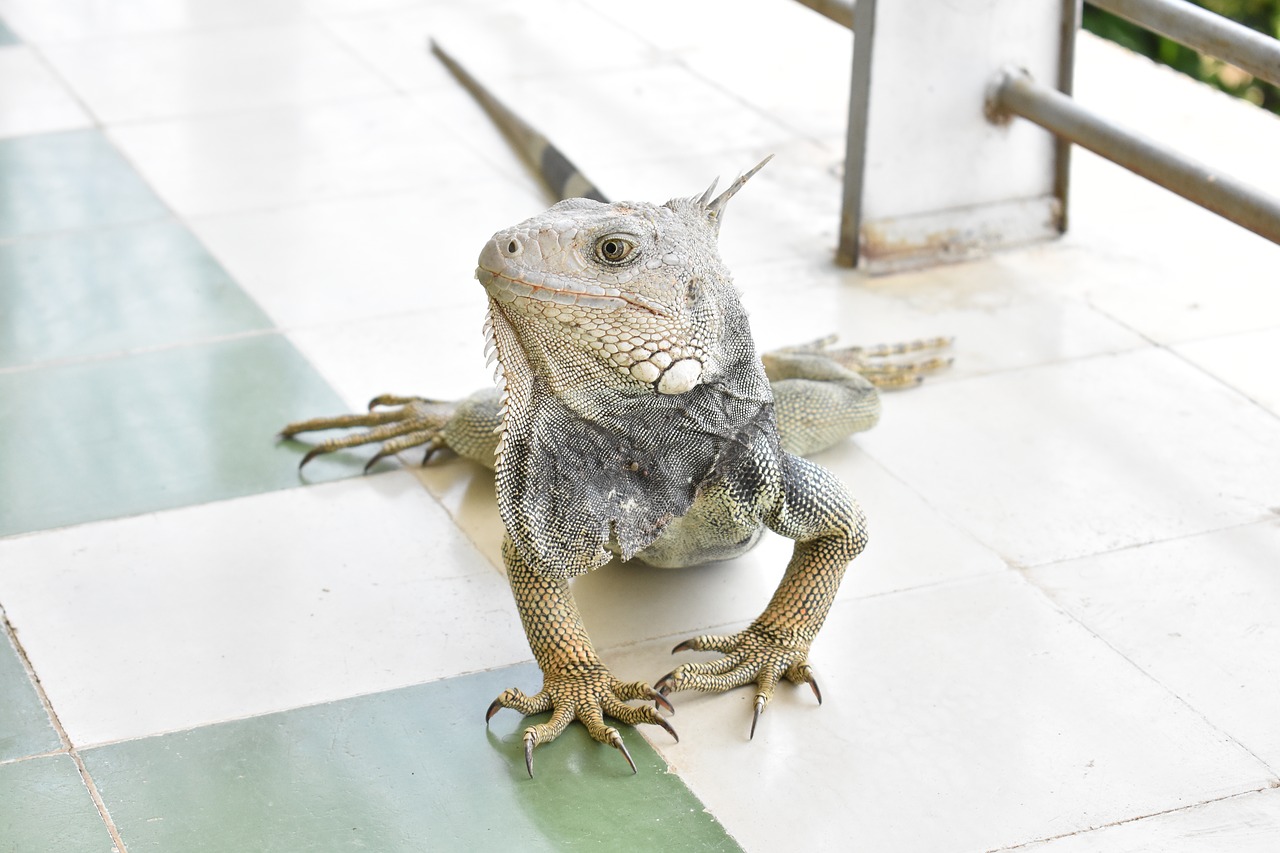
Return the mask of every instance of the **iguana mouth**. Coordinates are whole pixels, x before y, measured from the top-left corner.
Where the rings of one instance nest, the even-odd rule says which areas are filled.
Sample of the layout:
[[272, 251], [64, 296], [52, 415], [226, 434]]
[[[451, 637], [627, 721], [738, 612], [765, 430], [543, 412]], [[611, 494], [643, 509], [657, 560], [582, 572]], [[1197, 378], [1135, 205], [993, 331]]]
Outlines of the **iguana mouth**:
[[576, 281], [577, 289], [564, 286], [565, 279], [532, 270], [519, 276], [489, 269], [481, 265], [477, 267], [475, 276], [493, 298], [503, 302], [513, 302], [518, 296], [570, 306], [616, 310], [628, 304], [662, 317], [669, 317], [671, 313], [660, 304], [634, 294], [626, 294], [618, 289]]

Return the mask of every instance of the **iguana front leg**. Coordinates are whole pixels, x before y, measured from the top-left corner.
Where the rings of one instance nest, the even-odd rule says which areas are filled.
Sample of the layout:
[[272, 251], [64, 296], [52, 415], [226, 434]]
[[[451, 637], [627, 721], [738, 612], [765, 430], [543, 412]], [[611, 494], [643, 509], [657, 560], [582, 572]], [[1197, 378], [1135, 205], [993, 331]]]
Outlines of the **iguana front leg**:
[[[802, 456], [821, 451], [857, 432], [868, 430], [876, 424], [880, 415], [879, 388], [913, 388], [927, 374], [949, 366], [951, 359], [937, 354], [952, 343], [947, 337], [868, 347], [834, 347], [835, 335], [805, 344], [783, 348], [764, 354], [762, 358], [774, 397], [779, 436], [783, 450]], [[912, 361], [893, 360], [896, 356], [929, 353], [926, 357]]]
[[531, 697], [514, 688], [504, 691], [488, 708], [486, 722], [502, 708], [511, 708], [526, 716], [549, 711], [553, 714], [547, 722], [527, 727], [523, 736], [528, 775], [533, 776], [533, 748], [556, 739], [575, 718], [582, 722], [593, 739], [619, 749], [635, 773], [636, 767], [618, 731], [604, 721], [607, 716], [632, 726], [644, 723], [659, 725], [679, 741], [674, 729], [653, 707], [628, 705], [628, 700], [647, 699], [673, 713], [672, 705], [648, 683], [622, 681], [614, 677], [598, 656], [583, 625], [567, 580], [552, 578], [536, 571], [506, 536], [502, 550], [506, 570], [528, 641], [545, 680], [540, 691]]
[[821, 695], [806, 656], [832, 605], [847, 565], [864, 548], [867, 539], [864, 514], [841, 483], [826, 470], [797, 456], [782, 454], [783, 498], [767, 509], [763, 519], [773, 531], [797, 541], [781, 583], [763, 613], [746, 629], [734, 635], [702, 635], [680, 644], [672, 652], [687, 650], [719, 652], [725, 656], [710, 662], [682, 664], [655, 685], [662, 694], [689, 689], [711, 692], [724, 691], [755, 682], [756, 690], [751, 735], [779, 680], [810, 684], [820, 703]]
[[417, 397], [379, 396], [370, 401], [368, 413], [315, 418], [289, 424], [281, 430], [280, 436], [285, 439], [307, 432], [360, 428], [365, 430], [324, 440], [310, 449], [299, 463], [300, 468], [318, 455], [370, 444], [380, 444], [379, 450], [365, 465], [366, 472], [381, 458], [412, 448], [425, 448], [424, 464], [436, 451], [447, 448], [493, 470], [498, 439], [497, 432], [501, 424], [501, 392], [497, 389], [483, 389], [459, 401], [438, 401]]

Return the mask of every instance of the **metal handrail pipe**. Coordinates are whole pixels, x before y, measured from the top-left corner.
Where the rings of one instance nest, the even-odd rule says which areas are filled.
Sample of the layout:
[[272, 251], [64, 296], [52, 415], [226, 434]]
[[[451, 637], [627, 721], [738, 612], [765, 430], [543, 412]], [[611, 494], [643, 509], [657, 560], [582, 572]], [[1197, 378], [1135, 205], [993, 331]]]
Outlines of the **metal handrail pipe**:
[[852, 30], [854, 26], [854, 0], [796, 0], [801, 4], [839, 24]]
[[1051, 88], [1038, 84], [1022, 69], [1006, 69], [997, 77], [988, 93], [987, 116], [997, 122], [1007, 121], [1011, 115], [1020, 116], [1073, 143], [1080, 145], [1157, 184], [1200, 205], [1273, 242], [1280, 244], [1280, 201], [1210, 167], [1115, 125], [1082, 107], [1069, 97]]
[[1258, 79], [1280, 86], [1280, 41], [1183, 0], [1087, 0], [1090, 4], [1203, 53], [1223, 60], [1242, 69]]

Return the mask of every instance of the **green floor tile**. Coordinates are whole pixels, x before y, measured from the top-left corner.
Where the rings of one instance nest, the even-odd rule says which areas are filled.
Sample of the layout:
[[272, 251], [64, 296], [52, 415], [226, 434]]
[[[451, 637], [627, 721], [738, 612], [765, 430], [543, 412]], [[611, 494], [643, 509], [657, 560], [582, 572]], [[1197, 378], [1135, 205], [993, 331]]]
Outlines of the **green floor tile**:
[[575, 724], [561, 739], [537, 750], [536, 779], [526, 778], [521, 741], [523, 722], [513, 711], [496, 716], [487, 730], [482, 719], [488, 703], [505, 687], [536, 684], [537, 673], [531, 664], [185, 732], [88, 749], [83, 756], [129, 851], [336, 851], [340, 850], [417, 851], [624, 849], [635, 846], [666, 851], [740, 849], [636, 732], [629, 733], [628, 744], [640, 770], [633, 776], [617, 751], [593, 741]]
[[61, 745], [58, 737], [17, 654], [4, 634], [0, 632], [0, 761], [49, 752], [58, 749]]
[[175, 220], [15, 240], [0, 245], [0, 368], [51, 360], [103, 355], [185, 342], [270, 327], [270, 321], [193, 236]]
[[[279, 445], [273, 437], [288, 420], [343, 411], [347, 408], [284, 336], [270, 332], [214, 343], [60, 366], [0, 372], [0, 536], [298, 486], [299, 445]], [[319, 459], [307, 467], [307, 481], [316, 482], [360, 473], [358, 458]]]
[[18, 44], [20, 41], [16, 34], [5, 24], [3, 20], [0, 20], [0, 46]]
[[71, 758], [65, 754], [0, 765], [0, 851], [19, 853], [108, 853], [113, 850], [112, 840]]
[[0, 139], [0, 239], [42, 233], [136, 222], [164, 218], [169, 212], [135, 171], [98, 129]]

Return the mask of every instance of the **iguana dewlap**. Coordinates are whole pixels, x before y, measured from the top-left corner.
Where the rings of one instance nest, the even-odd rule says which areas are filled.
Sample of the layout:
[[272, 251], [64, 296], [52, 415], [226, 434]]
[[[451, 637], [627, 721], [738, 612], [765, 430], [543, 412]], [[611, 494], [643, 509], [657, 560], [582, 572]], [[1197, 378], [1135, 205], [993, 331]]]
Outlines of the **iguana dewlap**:
[[[489, 299], [488, 337], [504, 386], [451, 404], [398, 396], [378, 398], [371, 413], [290, 424], [285, 433], [361, 425], [370, 431], [323, 442], [304, 457], [371, 442], [385, 442], [375, 459], [409, 447], [446, 448], [496, 468], [498, 505], [508, 534], [502, 552], [517, 607], [545, 683], [534, 696], [508, 689], [488, 709], [511, 708], [528, 715], [552, 710], [551, 719], [525, 729], [526, 760], [532, 775], [532, 750], [579, 719], [595, 739], [626, 751], [620, 735], [604, 718], [669, 727], [657, 707], [671, 708], [664, 695], [679, 690], [721, 691], [748, 684], [756, 685], [754, 726], [780, 679], [817, 686], [806, 658], [832, 604], [845, 568], [867, 543], [863, 514], [840, 482], [825, 469], [800, 457], [874, 424], [880, 411], [876, 386], [853, 367], [886, 385], [904, 384], [941, 361], [906, 366], [876, 363], [881, 356], [946, 345], [940, 340], [873, 350], [827, 348], [828, 340], [757, 356], [745, 311], [716, 245], [725, 205], [752, 174], [754, 168], [716, 198], [707, 193], [660, 204], [571, 199], [492, 237], [482, 250], [477, 275]], [[683, 664], [653, 685], [615, 680], [592, 646], [571, 593], [569, 578], [604, 565], [614, 554], [669, 568], [734, 557], [753, 546], [766, 527], [797, 542], [780, 584], [761, 616], [736, 635], [695, 637], [676, 648], [720, 652], [716, 661]], [[627, 703], [650, 698], [658, 707]]]

